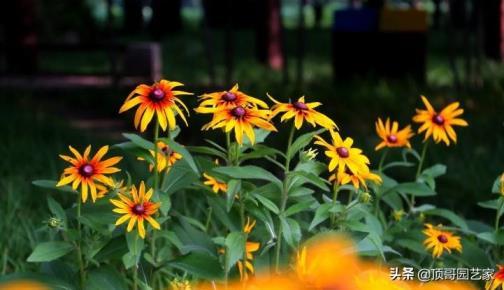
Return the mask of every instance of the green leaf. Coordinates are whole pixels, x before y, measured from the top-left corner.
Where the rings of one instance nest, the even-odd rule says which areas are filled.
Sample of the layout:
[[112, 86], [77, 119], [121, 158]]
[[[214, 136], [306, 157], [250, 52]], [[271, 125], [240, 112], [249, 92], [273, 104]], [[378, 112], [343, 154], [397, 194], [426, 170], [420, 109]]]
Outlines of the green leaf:
[[84, 289], [87, 290], [126, 290], [128, 289], [125, 277], [122, 276], [118, 271], [113, 268], [109, 266], [103, 266], [99, 268], [91, 271], [90, 271], [88, 275]]
[[455, 225], [459, 227], [463, 230], [469, 230], [468, 226], [465, 220], [451, 211], [446, 209], [433, 209], [423, 212], [427, 215], [433, 215], [442, 217], [450, 221]]
[[447, 167], [445, 165], [441, 164], [437, 164], [433, 166], [424, 170], [423, 171], [421, 175], [428, 176], [435, 178], [445, 174], [446, 172]]
[[409, 194], [415, 196], [431, 196], [436, 195], [436, 192], [426, 185], [422, 183], [413, 182], [410, 182], [406, 183], [401, 183], [396, 186], [390, 190], [399, 192], [403, 194]]
[[212, 256], [201, 252], [193, 252], [189, 254], [182, 256], [174, 260], [169, 262], [168, 264], [173, 267], [189, 273], [198, 277], [209, 280], [218, 280], [222, 278], [223, 274], [222, 268], [217, 257]]
[[191, 152], [196, 153], [209, 155], [213, 156], [218, 157], [225, 160], [228, 157], [224, 153], [214, 148], [206, 146], [187, 146], [186, 148]]
[[246, 237], [244, 233], [236, 231], [229, 233], [225, 240], [226, 252], [226, 259], [227, 259], [226, 263], [227, 271], [239, 260], [243, 258], [244, 250], [245, 252], [245, 247]]
[[[150, 151], [139, 146], [132, 142], [128, 141], [129, 142], [125, 142], [113, 145], [112, 149], [113, 148], [118, 148], [133, 155], [133, 156], [140, 157], [144, 159], [151, 164], [154, 164], [154, 160], [153, 156], [150, 152]], [[149, 149], [153, 151], [153, 148]]]
[[63, 222], [63, 228], [66, 229], [67, 227], [67, 218], [66, 213], [65, 211], [57, 201], [52, 198], [53, 197], [48, 196], [47, 198], [48, 204], [49, 210], [50, 208], [51, 213]]
[[136, 134], [128, 133], [123, 133], [123, 136], [132, 142], [136, 145], [144, 149], [149, 150], [154, 150], [154, 143], [151, 142], [143, 138]]
[[[300, 171], [294, 171], [289, 173], [290, 178], [291, 177], [297, 177], [304, 181], [300, 184], [302, 184], [305, 182], [307, 182], [327, 192], [328, 191], [330, 190], [326, 183], [327, 181], [324, 179], [310, 172]], [[296, 182], [296, 185], [300, 185], [299, 182]]]
[[167, 194], [171, 194], [180, 190], [188, 187], [194, 183], [199, 177], [193, 170], [184, 158], [176, 162], [166, 175], [161, 186], [161, 190]]
[[168, 194], [161, 192], [157, 192], [158, 197], [161, 203], [160, 210], [164, 217], [165, 216], [166, 216], [171, 208], [172, 205], [170, 196]]
[[52, 261], [61, 257], [67, 254], [72, 251], [74, 247], [71, 243], [60, 241], [54, 241], [50, 242], [45, 242], [38, 244], [30, 255], [27, 259], [28, 262], [45, 262]]
[[500, 193], [500, 189], [501, 183], [500, 178], [502, 177], [500, 176], [498, 177], [497, 177], [492, 186], [492, 193]]
[[282, 182], [270, 172], [262, 168], [255, 166], [250, 165], [246, 166], [233, 166], [219, 167], [214, 169], [213, 171], [230, 176], [231, 178], [240, 179], [252, 179], [265, 180], [271, 182], [277, 186], [281, 190], [283, 186]]
[[390, 168], [397, 167], [411, 167], [415, 165], [416, 164], [411, 162], [405, 161], [398, 161], [396, 162], [392, 162], [388, 163], [382, 167], [382, 171], [383, 171]]
[[478, 205], [481, 207], [496, 210], [499, 208], [499, 201], [502, 199], [500, 198], [497, 199], [480, 202], [478, 202]]
[[307, 133], [306, 133], [298, 137], [292, 144], [289, 149], [287, 153], [287, 159], [292, 159], [298, 152], [309, 144], [314, 136], [323, 132], [327, 130], [325, 129], [320, 129], [315, 131]]
[[231, 209], [236, 195], [240, 192], [241, 188], [241, 181], [239, 180], [233, 179], [228, 182], [227, 186], [226, 199], [226, 209], [228, 213]]
[[265, 197], [257, 194], [253, 196], [262, 204], [271, 211], [277, 215], [281, 212], [280, 211], [279, 209], [272, 201]]
[[282, 230], [283, 238], [286, 240], [287, 244], [293, 248], [297, 248], [301, 239], [302, 235], [301, 233], [301, 229], [297, 221], [293, 219], [280, 216], [280, 220], [282, 225], [283, 231]]
[[36, 181], [32, 181], [32, 184], [39, 187], [44, 188], [55, 190], [59, 191], [72, 193], [77, 194], [78, 194], [78, 192], [74, 190], [69, 186], [67, 185], [59, 187], [58, 187], [55, 185], [59, 182], [52, 180], [34, 180]]
[[291, 206], [285, 211], [284, 216], [287, 217], [306, 210], [310, 208], [314, 203], [311, 199], [310, 201], [308, 201], [297, 203]]
[[112, 239], [101, 249], [97, 252], [93, 258], [98, 262], [102, 262], [107, 260], [122, 259], [120, 258], [128, 252], [127, 242], [126, 244], [124, 235], [120, 235]]
[[488, 242], [494, 245], [500, 245], [498, 246], [504, 245], [504, 232], [501, 232], [501, 231], [497, 233], [495, 232], [488, 232], [478, 233], [476, 236], [480, 239], [484, 241]]
[[276, 155], [284, 155], [282, 152], [274, 148], [259, 144], [257, 144], [252, 147], [252, 151], [248, 153], [244, 153], [240, 155], [240, 160], [241, 162], [252, 159], [263, 158], [266, 156], [270, 156], [274, 157]]
[[422, 242], [416, 240], [410, 239], [400, 239], [395, 242], [399, 245], [399, 246], [410, 250], [419, 254], [423, 255], [427, 252], [426, 251], [422, 243]]
[[192, 156], [186, 148], [180, 144], [173, 140], [168, 138], [159, 138], [159, 140], [164, 142], [169, 145], [169, 147], [175, 151], [176, 152], [182, 155], [184, 160], [188, 163], [191, 169], [199, 176], [199, 171], [197, 166]]
[[144, 249], [144, 239], [140, 238], [137, 232], [137, 231], [126, 232], [126, 239], [129, 251], [130, 256], [134, 259], [134, 265], [139, 263], [143, 249]]
[[316, 210], [315, 215], [309, 227], [310, 232], [314, 227], [328, 219], [330, 215], [330, 209], [332, 208], [332, 204], [323, 204]]

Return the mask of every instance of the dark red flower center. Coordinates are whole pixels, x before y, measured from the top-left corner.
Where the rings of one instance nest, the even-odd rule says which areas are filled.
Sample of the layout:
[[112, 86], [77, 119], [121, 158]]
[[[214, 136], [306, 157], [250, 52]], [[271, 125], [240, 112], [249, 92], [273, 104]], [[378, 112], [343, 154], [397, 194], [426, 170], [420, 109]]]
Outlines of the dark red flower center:
[[347, 148], [345, 147], [340, 147], [336, 148], [336, 151], [338, 155], [342, 158], [346, 158], [349, 157], [349, 152]]
[[158, 88], [156, 88], [150, 92], [149, 97], [151, 100], [156, 101], [160, 101], [165, 97], [165, 93], [162, 89]]
[[432, 118], [432, 122], [436, 124], [437, 125], [443, 125], [445, 121], [445, 120], [441, 115], [437, 114]]
[[443, 244], [448, 242], [448, 239], [446, 235], [442, 234], [440, 234], [437, 238], [439, 242], [443, 243]]
[[222, 99], [227, 102], [232, 102], [236, 100], [237, 98], [237, 96], [233, 93], [229, 92], [225, 92], [222, 96]]
[[233, 108], [231, 112], [233, 116], [239, 118], [243, 117], [246, 113], [246, 110], [242, 107], [240, 106]]
[[308, 108], [306, 104], [302, 102], [297, 101], [293, 103], [294, 108], [298, 109], [299, 110], [307, 110]]
[[79, 168], [79, 173], [81, 176], [88, 177], [92, 176], [94, 172], [94, 168], [91, 164], [87, 163], [83, 165]]
[[143, 215], [145, 212], [145, 208], [143, 204], [136, 204], [132, 209], [133, 213], [137, 215]]
[[390, 135], [387, 137], [387, 141], [391, 143], [395, 143], [399, 140], [398, 139], [396, 135]]

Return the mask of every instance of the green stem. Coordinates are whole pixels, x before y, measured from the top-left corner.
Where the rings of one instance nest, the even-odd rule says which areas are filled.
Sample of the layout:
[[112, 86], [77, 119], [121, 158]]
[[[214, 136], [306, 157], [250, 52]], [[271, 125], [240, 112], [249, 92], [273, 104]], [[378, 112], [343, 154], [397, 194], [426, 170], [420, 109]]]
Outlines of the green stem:
[[230, 165], [232, 164], [231, 159], [231, 143], [230, 132], [226, 132], [226, 140], [227, 156], [227, 164]]
[[389, 151], [389, 148], [385, 148], [383, 153], [381, 157], [379, 163], [378, 170], [381, 174], [383, 166], [384, 162], [385, 161]]
[[287, 155], [285, 163], [285, 168], [283, 184], [281, 199], [279, 220], [277, 235], [277, 242], [275, 248], [275, 271], [279, 274], [280, 264], [280, 259], [282, 243], [282, 236], [283, 230], [282, 223], [280, 217], [284, 214], [286, 207], [288, 199], [288, 177], [290, 170], [290, 163], [291, 159], [289, 153], [292, 143], [295, 131], [295, 127], [293, 122], [289, 135], [286, 151]]
[[[157, 144], [159, 136], [159, 122], [156, 118], [154, 132], [154, 141], [153, 139], [154, 147], [154, 167], [153, 172], [154, 176], [154, 184], [153, 188], [155, 193], [159, 190], [159, 183], [158, 162], [158, 148]], [[155, 263], [156, 261], [156, 231], [153, 231], [152, 237], [151, 237], [150, 242], [151, 256]], [[151, 269], [151, 279], [153, 273]], [[136, 274], [136, 269], [135, 272]], [[136, 284], [136, 279], [135, 282]]]
[[[336, 181], [333, 187], [333, 197], [332, 199], [333, 207], [336, 205], [340, 188]], [[336, 214], [331, 212], [330, 217], [331, 228], [334, 229], [336, 225]]]
[[77, 204], [77, 230], [78, 234], [77, 247], [77, 255], [79, 266], [80, 281], [80, 285], [81, 289], [84, 289], [85, 274], [84, 269], [84, 265], [82, 255], [81, 243], [82, 239], [81, 228], [81, 223], [80, 219], [81, 215], [81, 197], [79, 194], [77, 198], [78, 199]]
[[133, 269], [133, 290], [137, 290], [138, 288], [138, 267], [136, 264]]
[[[415, 180], [416, 182], [421, 173], [423, 166], [427, 150], [429, 142], [430, 141], [425, 141], [421, 154], [415, 178]], [[413, 195], [411, 195], [410, 202], [410, 211], [412, 210], [415, 205], [415, 196]]]
[[205, 232], [209, 232], [208, 231], [210, 225], [213, 209], [210, 205], [207, 217], [205, 224]]

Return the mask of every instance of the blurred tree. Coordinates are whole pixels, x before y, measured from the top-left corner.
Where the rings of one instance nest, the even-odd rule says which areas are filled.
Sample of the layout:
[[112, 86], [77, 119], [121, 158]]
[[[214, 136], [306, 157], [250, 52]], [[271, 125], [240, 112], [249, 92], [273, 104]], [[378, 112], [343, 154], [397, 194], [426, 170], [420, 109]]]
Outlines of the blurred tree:
[[182, 28], [182, 20], [181, 16], [182, 0], [152, 0], [151, 5], [153, 14], [151, 19], [150, 28], [151, 32], [155, 39], [159, 39], [166, 33], [170, 33], [178, 31]]
[[284, 62], [282, 38], [282, 30], [283, 30], [281, 18], [281, 0], [261, 0], [259, 5], [262, 9], [259, 10], [258, 17], [265, 21], [259, 21], [256, 30], [256, 50], [257, 56], [260, 62], [268, 64], [270, 68], [278, 70], [283, 68]]
[[34, 73], [37, 68], [37, 52], [38, 38], [36, 26], [35, 0], [20, 0], [16, 1], [4, 1], [1, 14], [5, 30], [6, 53], [7, 67], [7, 71], [11, 73]]
[[123, 28], [125, 33], [132, 33], [137, 32], [141, 30], [143, 26], [143, 19], [142, 10], [144, 2], [143, 0], [124, 0], [124, 19]]

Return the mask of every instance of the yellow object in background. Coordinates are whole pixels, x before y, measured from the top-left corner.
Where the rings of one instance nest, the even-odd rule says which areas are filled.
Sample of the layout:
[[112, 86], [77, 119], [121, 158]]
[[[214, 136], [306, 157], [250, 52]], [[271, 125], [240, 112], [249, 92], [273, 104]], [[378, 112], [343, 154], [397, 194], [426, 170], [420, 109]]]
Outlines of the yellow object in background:
[[426, 32], [428, 27], [427, 22], [427, 14], [425, 11], [412, 9], [404, 10], [398, 10], [384, 9], [380, 12], [379, 23], [379, 31], [390, 32]]

